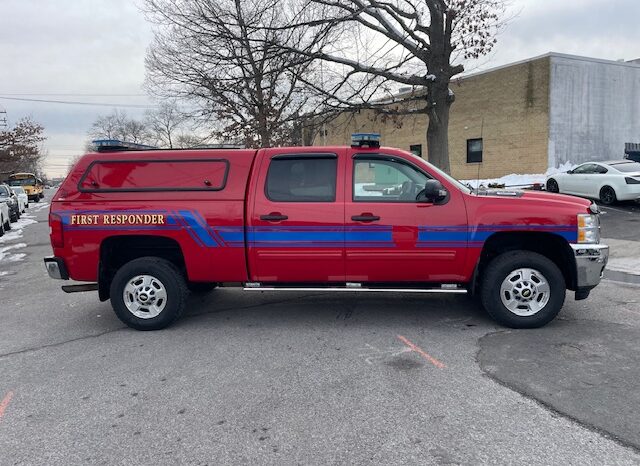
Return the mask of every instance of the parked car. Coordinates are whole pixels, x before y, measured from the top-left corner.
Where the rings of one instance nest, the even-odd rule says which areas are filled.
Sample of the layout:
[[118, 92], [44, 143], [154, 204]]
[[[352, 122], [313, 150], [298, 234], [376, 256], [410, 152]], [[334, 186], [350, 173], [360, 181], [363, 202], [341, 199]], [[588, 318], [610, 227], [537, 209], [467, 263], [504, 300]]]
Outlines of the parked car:
[[19, 219], [21, 215], [18, 198], [8, 185], [2, 184], [0, 187], [0, 201], [6, 202], [9, 208], [9, 217], [11, 222], [15, 222]]
[[10, 188], [15, 194], [18, 200], [19, 204], [19, 209], [21, 213], [24, 213], [29, 206], [29, 201], [28, 196], [22, 187], [10, 187]]
[[10, 211], [7, 203], [0, 199], [0, 236], [3, 236], [5, 232], [11, 229], [10, 220]]
[[617, 160], [604, 162], [590, 162], [582, 164], [567, 172], [551, 175], [546, 182], [547, 191], [557, 193], [570, 194], [589, 198], [598, 199], [604, 204], [610, 205], [617, 201], [634, 200], [640, 199], [640, 163], [630, 160]]

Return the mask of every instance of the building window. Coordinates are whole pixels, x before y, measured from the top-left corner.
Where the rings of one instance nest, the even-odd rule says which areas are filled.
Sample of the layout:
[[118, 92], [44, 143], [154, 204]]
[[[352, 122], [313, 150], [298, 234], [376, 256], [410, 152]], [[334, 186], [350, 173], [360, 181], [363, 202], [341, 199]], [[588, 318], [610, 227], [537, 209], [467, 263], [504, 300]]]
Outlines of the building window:
[[467, 163], [481, 163], [483, 159], [483, 141], [482, 137], [477, 139], [467, 139]]
[[422, 144], [417, 144], [413, 145], [410, 145], [410, 152], [419, 157], [422, 157]]

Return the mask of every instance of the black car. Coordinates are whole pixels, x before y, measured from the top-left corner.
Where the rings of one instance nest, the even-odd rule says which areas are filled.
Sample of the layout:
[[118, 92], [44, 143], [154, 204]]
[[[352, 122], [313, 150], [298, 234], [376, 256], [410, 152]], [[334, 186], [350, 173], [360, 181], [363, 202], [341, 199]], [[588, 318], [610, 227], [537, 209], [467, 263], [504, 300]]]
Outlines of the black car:
[[624, 158], [627, 159], [638, 162], [640, 162], [640, 143], [627, 143], [625, 146], [625, 154]]
[[9, 208], [10, 222], [16, 222], [21, 216], [18, 199], [14, 192], [10, 189], [8, 185], [4, 184], [0, 184], [0, 202], [5, 202]]

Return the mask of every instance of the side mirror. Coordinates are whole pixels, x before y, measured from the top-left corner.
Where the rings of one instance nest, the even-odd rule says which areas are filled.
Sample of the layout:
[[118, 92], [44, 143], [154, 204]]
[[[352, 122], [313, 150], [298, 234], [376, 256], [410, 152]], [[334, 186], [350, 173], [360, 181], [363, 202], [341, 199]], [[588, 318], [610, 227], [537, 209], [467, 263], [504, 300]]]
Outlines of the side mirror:
[[569, 170], [568, 169], [567, 174], [572, 174], [575, 172], [573, 170]]
[[445, 199], [448, 193], [440, 181], [433, 179], [431, 179], [426, 181], [424, 189], [417, 194], [416, 201], [421, 202], [434, 203]]

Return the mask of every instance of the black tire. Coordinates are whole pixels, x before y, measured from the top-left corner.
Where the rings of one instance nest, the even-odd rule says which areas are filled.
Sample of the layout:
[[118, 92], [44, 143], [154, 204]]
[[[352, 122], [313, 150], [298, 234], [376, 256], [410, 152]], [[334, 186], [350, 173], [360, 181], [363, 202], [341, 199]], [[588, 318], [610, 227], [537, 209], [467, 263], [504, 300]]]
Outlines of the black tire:
[[11, 213], [10, 214], [10, 222], [14, 222], [15, 224], [19, 218], [17, 212], [13, 212]]
[[552, 178], [550, 178], [547, 182], [546, 187], [548, 192], [557, 193], [559, 193], [559, 186], [556, 180]]
[[[5, 226], [3, 221], [1, 222], [0, 223], [0, 237], [4, 236], [5, 232]], [[1, 217], [0, 220], [2, 220]]]
[[39, 198], [39, 199], [43, 199], [44, 198], [44, 194], [42, 193], [40, 193]]
[[[177, 320], [185, 310], [188, 292], [183, 274], [179, 270], [174, 264], [164, 259], [156, 257], [143, 257], [128, 262], [116, 272], [110, 287], [110, 295], [112, 306], [119, 319], [129, 327], [139, 330], [159, 330], [167, 327]], [[159, 281], [166, 291], [166, 302], [163, 308], [157, 316], [149, 318], [138, 317], [129, 310], [125, 302], [124, 293], [126, 285], [138, 275], [148, 275]]]
[[204, 282], [188, 282], [187, 287], [191, 293], [202, 294], [207, 293], [213, 291], [217, 287], [217, 283], [213, 282], [214, 283]]
[[7, 220], [5, 223], [5, 228], [4, 226], [5, 231], [10, 231], [12, 228], [10, 222], [11, 224], [10, 220]]
[[602, 203], [606, 205], [610, 205], [614, 204], [617, 200], [617, 196], [614, 189], [609, 186], [603, 186], [600, 191], [599, 196]]
[[[485, 309], [492, 318], [500, 324], [512, 328], [537, 328], [545, 325], [555, 318], [563, 306], [566, 292], [566, 286], [563, 274], [554, 262], [542, 255], [528, 251], [510, 251], [500, 255], [490, 262], [483, 273], [481, 288], [481, 300]], [[509, 310], [502, 301], [501, 288], [506, 279], [514, 272], [524, 268], [532, 269], [542, 275], [549, 285], [548, 301], [542, 308], [532, 315], [521, 316]]]

